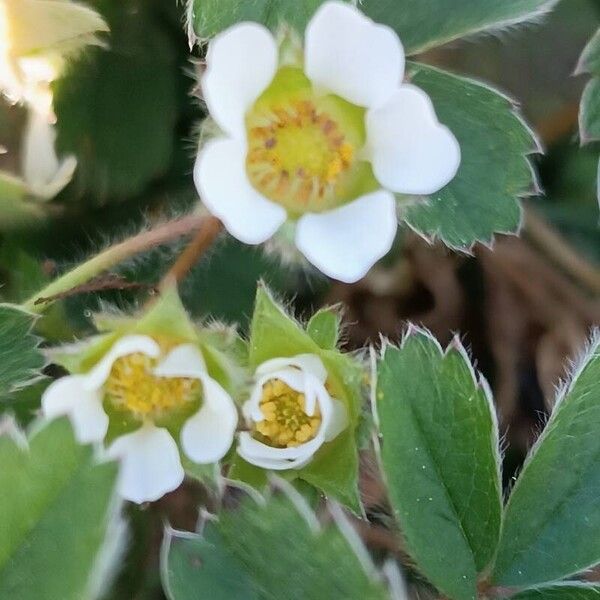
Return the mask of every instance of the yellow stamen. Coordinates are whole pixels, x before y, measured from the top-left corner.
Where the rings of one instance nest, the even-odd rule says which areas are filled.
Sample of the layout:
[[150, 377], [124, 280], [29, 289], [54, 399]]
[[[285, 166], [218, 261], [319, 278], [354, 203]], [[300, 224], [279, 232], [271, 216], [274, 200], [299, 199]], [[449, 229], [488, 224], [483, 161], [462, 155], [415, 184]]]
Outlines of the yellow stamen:
[[105, 385], [105, 394], [115, 407], [127, 410], [140, 420], [151, 417], [156, 418], [176, 409], [183, 408], [190, 403], [198, 399], [201, 390], [199, 381], [195, 379], [156, 377], [151, 373], [156, 364], [155, 360], [142, 353], [134, 353], [116, 360], [113, 365], [108, 379]]
[[248, 126], [248, 141], [247, 170], [252, 185], [269, 198], [284, 205], [314, 206], [319, 205], [324, 209], [334, 200], [335, 188], [341, 178], [354, 165], [355, 147], [347, 141], [338, 123], [310, 100], [297, 100], [274, 108], [267, 113], [271, 120], [266, 119], [266, 115], [255, 116], [253, 122], [258, 126]]
[[298, 392], [279, 379], [275, 379], [267, 382], [263, 387], [260, 408], [265, 420], [260, 421], [255, 424], [254, 436], [258, 439], [268, 445], [278, 448], [294, 447], [312, 440], [317, 434], [322, 422], [320, 411], [317, 405], [314, 415], [308, 415], [305, 408], [306, 400], [304, 394]]

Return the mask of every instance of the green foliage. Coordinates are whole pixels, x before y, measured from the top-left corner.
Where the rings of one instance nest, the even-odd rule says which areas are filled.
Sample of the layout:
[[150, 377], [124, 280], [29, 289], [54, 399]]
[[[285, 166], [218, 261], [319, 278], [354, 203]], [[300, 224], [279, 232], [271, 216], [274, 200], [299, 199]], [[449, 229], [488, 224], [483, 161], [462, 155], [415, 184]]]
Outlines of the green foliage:
[[10, 399], [16, 391], [39, 379], [45, 360], [38, 348], [39, 339], [31, 333], [35, 317], [14, 306], [6, 304], [0, 304], [0, 403]]
[[201, 39], [209, 38], [240, 21], [255, 21], [275, 29], [281, 22], [287, 22], [301, 31], [305, 28], [307, 21], [324, 0], [295, 0], [291, 2], [287, 0], [189, 0], [191, 4], [191, 19], [196, 35]]
[[450, 184], [427, 199], [407, 208], [405, 218], [411, 227], [429, 237], [438, 237], [452, 248], [466, 249], [478, 241], [490, 244], [495, 233], [515, 233], [521, 224], [521, 212], [519, 198], [537, 191], [537, 183], [528, 155], [539, 151], [537, 141], [518, 113], [511, 100], [483, 84], [421, 65], [411, 65], [412, 81], [430, 95], [440, 121], [453, 131], [461, 145], [462, 161], [458, 174]]
[[200, 590], [205, 597], [217, 600], [230, 600], [234, 598], [245, 598], [255, 600], [259, 598], [250, 574], [244, 570], [243, 565], [228, 548], [217, 528], [209, 523], [205, 527], [201, 536], [166, 529], [162, 552], [165, 561], [162, 575], [164, 588], [170, 600], [196, 599]]
[[[600, 29], [593, 37], [585, 49], [580, 59], [577, 69], [577, 74], [591, 74], [592, 78], [588, 83], [584, 90], [581, 102], [579, 118], [579, 127], [581, 140], [582, 144], [600, 141]], [[600, 181], [600, 168], [599, 170], [598, 180]]]
[[363, 0], [362, 9], [376, 21], [391, 25], [399, 33], [408, 54], [415, 54], [461, 37], [488, 30], [497, 30], [536, 18], [548, 11], [556, 4], [558, 0], [462, 0], [458, 2], [451, 0]]
[[93, 48], [81, 56], [62, 79], [55, 84], [55, 108], [58, 119], [57, 147], [60, 153], [74, 153], [79, 161], [73, 186], [78, 196], [90, 195], [99, 202], [139, 193], [152, 181], [164, 173], [169, 167], [173, 150], [175, 120], [177, 115], [177, 66], [171, 42], [153, 14], [151, 3], [142, 3], [133, 11], [128, 3], [116, 3], [98, 0], [94, 6], [107, 19], [111, 32], [108, 47]]
[[335, 525], [316, 529], [316, 518], [313, 514], [303, 515], [284, 497], [273, 497], [263, 507], [251, 500], [244, 501], [238, 511], [221, 513], [218, 524], [208, 526], [203, 537], [182, 536], [173, 538], [165, 547], [163, 580], [172, 600], [191, 600], [198, 597], [199, 590], [206, 591], [206, 597], [223, 599], [236, 597], [285, 600], [321, 600], [325, 598], [343, 598], [349, 600], [377, 600], [387, 598], [383, 585], [366, 573], [352, 545]]
[[600, 486], [600, 439], [597, 434], [600, 424], [600, 339], [596, 339], [574, 376], [569, 386], [560, 398], [550, 420], [527, 461], [509, 499], [493, 577], [494, 582], [504, 585], [529, 586], [555, 581], [584, 570], [600, 561], [600, 513], [598, 509], [598, 490]]
[[81, 446], [75, 441], [69, 423], [59, 419], [20, 441], [17, 434], [6, 433], [0, 437], [0, 546], [0, 597], [22, 600], [77, 600], [94, 597], [104, 574], [100, 569], [99, 558], [108, 534], [114, 538], [109, 541], [115, 542], [116, 506], [113, 492], [116, 476], [116, 465], [108, 463], [97, 464], [91, 448]]
[[[376, 21], [390, 25], [399, 33], [408, 55], [414, 54], [461, 37], [487, 30], [496, 30], [538, 17], [551, 8], [558, 0], [505, 0], [501, 3], [494, 0], [469, 0], [456, 3], [449, 0], [363, 0], [360, 5], [361, 9]], [[240, 21], [256, 21], [274, 29], [282, 22], [288, 22], [302, 32], [312, 14], [325, 0], [299, 0], [292, 2], [288, 0], [191, 0], [191, 19], [196, 35], [202, 39], [209, 38], [226, 28]]]
[[307, 325], [307, 332], [312, 339], [323, 349], [330, 349], [332, 350], [336, 348], [339, 340], [341, 316], [338, 310], [331, 308], [322, 309], [315, 313], [310, 319]]
[[407, 548], [424, 574], [444, 593], [454, 600], [468, 600], [476, 597], [476, 574], [484, 570], [493, 557], [499, 535], [502, 509], [497, 425], [486, 384], [478, 381], [464, 350], [457, 340], [444, 352], [429, 334], [418, 330], [409, 332], [400, 348], [387, 347], [379, 367], [377, 390], [377, 414], [382, 438], [381, 461], [392, 504], [406, 540]]
[[571, 583], [559, 584], [551, 587], [535, 589], [523, 592], [513, 596], [513, 600], [597, 600], [600, 596], [600, 587], [593, 585], [573, 582]]

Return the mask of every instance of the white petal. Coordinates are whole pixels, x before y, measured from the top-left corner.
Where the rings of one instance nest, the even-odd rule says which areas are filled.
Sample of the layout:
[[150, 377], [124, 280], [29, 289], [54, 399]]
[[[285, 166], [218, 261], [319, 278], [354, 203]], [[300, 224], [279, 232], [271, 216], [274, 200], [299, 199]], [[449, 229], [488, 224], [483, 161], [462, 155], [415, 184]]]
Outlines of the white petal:
[[199, 152], [194, 169], [194, 181], [202, 201], [209, 211], [223, 222], [229, 233], [246, 244], [259, 244], [269, 239], [286, 220], [286, 212], [284, 208], [266, 199], [253, 188], [247, 177], [245, 164], [246, 150], [243, 142], [226, 139], [216, 139], [208, 143]]
[[290, 366], [313, 374], [319, 380], [324, 383], [327, 378], [327, 372], [319, 356], [312, 354], [303, 354], [290, 357], [277, 358], [266, 361], [259, 366], [256, 370], [256, 375], [263, 375]]
[[211, 115], [224, 131], [242, 140], [245, 135], [245, 114], [271, 82], [276, 72], [278, 64], [278, 49], [273, 35], [264, 27], [258, 24], [246, 22], [233, 26], [215, 37], [210, 43], [207, 55], [207, 69], [202, 80], [203, 94]]
[[122, 497], [137, 503], [155, 501], [167, 493], [177, 488], [183, 480], [184, 474], [177, 445], [167, 430], [150, 425], [145, 425], [139, 430], [116, 439], [107, 452], [108, 457], [121, 460], [118, 482], [118, 490]]
[[44, 392], [41, 400], [42, 410], [45, 416], [51, 419], [59, 416], [68, 415], [71, 421], [77, 439], [81, 444], [98, 442], [104, 439], [108, 429], [109, 420], [102, 406], [102, 398], [100, 392], [87, 390], [84, 385], [86, 376], [74, 375], [64, 377], [52, 383]]
[[381, 184], [386, 188], [399, 193], [424, 195], [436, 192], [450, 182], [456, 174], [460, 165], [461, 155], [460, 147], [455, 137], [449, 129], [438, 122], [431, 100], [425, 92], [413, 85], [404, 85], [382, 106], [368, 111], [366, 119], [367, 127], [367, 143], [375, 175]]
[[356, 282], [366, 274], [371, 267], [391, 249], [396, 234], [397, 224], [395, 201], [391, 192], [379, 191], [360, 198], [350, 203], [325, 213], [304, 215], [298, 222], [296, 232], [296, 245], [306, 258], [321, 271], [328, 276], [346, 283]]
[[349, 426], [349, 420], [347, 410], [343, 403], [336, 399], [332, 399], [330, 414], [327, 423], [323, 423], [325, 441], [330, 442]]
[[56, 132], [47, 115], [41, 114], [34, 110], [30, 110], [23, 142], [22, 157], [22, 164], [23, 176], [29, 191], [33, 195], [45, 199], [50, 199], [60, 192], [71, 180], [77, 164], [76, 158], [70, 156], [59, 162], [55, 149]]
[[129, 335], [120, 338], [104, 356], [100, 362], [86, 375], [84, 385], [89, 390], [96, 390], [100, 389], [108, 377], [112, 368], [113, 363], [118, 359], [125, 356], [136, 353], [142, 353], [154, 358], [160, 357], [160, 348], [156, 342], [150, 337], [141, 335]]
[[308, 463], [313, 457], [315, 453], [324, 442], [323, 436], [321, 434], [311, 441], [294, 448], [273, 448], [256, 440], [247, 432], [242, 432], [239, 437], [239, 443], [237, 449], [238, 454], [245, 460], [251, 464], [267, 469], [276, 470], [299, 469]]
[[356, 8], [342, 2], [326, 2], [317, 12], [306, 29], [305, 64], [305, 71], [315, 86], [332, 92], [357, 105], [369, 107], [376, 106], [387, 99], [400, 84], [404, 74], [404, 50], [396, 33], [389, 27], [377, 24], [365, 16]]
[[201, 378], [207, 373], [204, 359], [200, 350], [192, 344], [185, 344], [174, 348], [157, 366], [154, 370], [154, 374], [159, 377], [190, 378]]
[[233, 401], [227, 392], [216, 382], [206, 375], [202, 378], [203, 388], [203, 404], [200, 410], [185, 423], [181, 432], [181, 443], [184, 451], [189, 458], [195, 462], [203, 464], [215, 463], [224, 457], [232, 444], [238, 421], [237, 410]]
[[59, 168], [59, 162], [55, 150], [55, 143], [56, 133], [53, 126], [49, 121], [47, 116], [32, 109], [28, 114], [26, 128], [23, 141], [22, 160], [22, 170], [25, 181], [32, 187], [41, 187], [53, 179]]

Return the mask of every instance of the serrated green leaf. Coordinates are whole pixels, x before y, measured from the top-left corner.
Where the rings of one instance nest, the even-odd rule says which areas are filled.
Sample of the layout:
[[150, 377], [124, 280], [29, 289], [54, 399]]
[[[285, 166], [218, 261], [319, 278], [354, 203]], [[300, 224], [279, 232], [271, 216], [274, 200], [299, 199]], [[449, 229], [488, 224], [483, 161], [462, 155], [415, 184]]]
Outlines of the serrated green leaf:
[[408, 334], [400, 349], [388, 346], [379, 365], [377, 391], [377, 412], [382, 438], [381, 461], [393, 508], [405, 537], [407, 547], [422, 572], [445, 594], [455, 600], [470, 600], [476, 597], [476, 577], [492, 560], [499, 535], [502, 508], [497, 425], [486, 387], [478, 382], [463, 347], [456, 340], [444, 354], [438, 343], [426, 332], [416, 331]]
[[31, 333], [35, 317], [19, 309], [18, 307], [6, 304], [0, 304], [0, 402], [5, 401], [10, 398], [15, 391], [33, 382], [41, 376], [41, 371], [46, 361], [38, 348], [39, 339]]
[[532, 133], [516, 111], [515, 105], [505, 96], [483, 84], [422, 65], [411, 65], [412, 83], [427, 91], [432, 100], [440, 122], [448, 126], [456, 136], [461, 146], [462, 160], [458, 174], [446, 187], [420, 202], [407, 208], [405, 218], [411, 227], [428, 237], [438, 237], [452, 248], [468, 248], [478, 241], [490, 244], [495, 233], [516, 233], [522, 220], [519, 198], [537, 191], [537, 183], [528, 155], [540, 150]]
[[73, 64], [65, 76], [54, 84], [54, 105], [57, 116], [57, 149], [59, 154], [74, 154], [79, 161], [72, 188], [78, 196], [91, 195], [97, 203], [117, 197], [136, 194], [168, 169], [173, 149], [173, 133], [177, 111], [177, 70], [171, 41], [154, 19], [149, 6], [141, 5], [132, 10], [126, 3], [116, 3], [97, 0], [94, 5], [106, 19], [111, 29], [110, 44], [105, 48], [92, 48]]
[[218, 528], [229, 551], [242, 563], [260, 591], [260, 598], [276, 600], [322, 600], [326, 598], [343, 598], [347, 600], [373, 600], [387, 597], [382, 585], [367, 574], [350, 544], [337, 527], [331, 525], [319, 532], [313, 531], [304, 518], [288, 500], [282, 497], [274, 497], [263, 507], [250, 500], [244, 502], [240, 510], [220, 515]]
[[558, 584], [554, 586], [529, 590], [518, 594], [512, 597], [513, 600], [598, 600], [600, 597], [600, 587], [596, 585], [573, 583]]
[[335, 349], [339, 339], [341, 317], [339, 311], [334, 307], [329, 307], [320, 310], [312, 316], [307, 325], [307, 332], [312, 339], [323, 349]]
[[194, 600], [201, 596], [213, 600], [231, 600], [237, 598], [252, 600], [259, 599], [251, 578], [242, 565], [226, 547], [216, 527], [209, 524], [205, 527], [202, 536], [167, 530], [162, 550], [162, 578], [163, 586], [170, 600]]
[[202, 39], [206, 39], [235, 24], [242, 21], [253, 21], [261, 23], [271, 28], [276, 28], [280, 23], [285, 22], [303, 31], [309, 19], [324, 0], [295, 0], [291, 2], [287, 0], [190, 0], [192, 4], [192, 21], [196, 35]]
[[528, 586], [552, 582], [586, 569], [600, 562], [600, 516], [598, 491], [600, 487], [600, 378], [600, 339], [597, 338], [556, 406], [550, 419], [527, 461], [511, 494], [506, 510], [504, 525], [493, 576], [494, 582], [503, 585]]
[[376, 21], [390, 25], [399, 33], [408, 56], [459, 38], [488, 30], [499, 30], [518, 23], [538, 18], [553, 7], [559, 0], [462, 0], [458, 2], [451, 0], [363, 0], [361, 8]]
[[[493, 0], [467, 0], [457, 4], [449, 0], [362, 0], [359, 6], [369, 16], [377, 22], [392, 26], [399, 33], [408, 56], [459, 38], [486, 30], [497, 30], [517, 23], [534, 19], [551, 9], [558, 0], [504, 0], [500, 2]], [[326, 0], [299, 0], [292, 2], [288, 0], [192, 0], [192, 21], [196, 34], [203, 40], [240, 21], [257, 21], [273, 29], [283, 22], [287, 22], [302, 32], [315, 10]]]
[[0, 597], [22, 600], [79, 600], [92, 597], [93, 578], [99, 576], [94, 571], [107, 535], [107, 529], [116, 518], [114, 495], [117, 468], [114, 463], [97, 464], [91, 448], [79, 445], [75, 440], [69, 422], [62, 419], [49, 424], [30, 437], [27, 448], [21, 447], [14, 438], [7, 434], [0, 437], [0, 546]]

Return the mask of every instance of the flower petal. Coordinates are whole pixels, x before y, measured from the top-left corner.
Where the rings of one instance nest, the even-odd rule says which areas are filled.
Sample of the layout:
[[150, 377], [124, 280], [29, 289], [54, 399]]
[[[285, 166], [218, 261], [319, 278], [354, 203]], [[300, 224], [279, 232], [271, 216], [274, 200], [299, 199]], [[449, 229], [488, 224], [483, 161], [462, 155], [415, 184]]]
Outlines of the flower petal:
[[123, 436], [116, 439], [107, 452], [109, 458], [117, 459], [121, 461], [118, 482], [118, 490], [123, 498], [138, 503], [154, 501], [178, 487], [184, 479], [184, 471], [182, 467], [177, 445], [167, 430], [148, 424], [134, 432]]
[[327, 377], [327, 372], [321, 359], [316, 354], [304, 354], [291, 357], [277, 358], [266, 361], [260, 365], [256, 370], [257, 375], [261, 375], [268, 374], [286, 367], [295, 367], [299, 369], [313, 374], [320, 381], [324, 383]]
[[404, 85], [382, 106], [368, 111], [366, 119], [367, 127], [368, 146], [375, 175], [384, 187], [397, 193], [426, 195], [438, 191], [452, 180], [457, 173], [461, 160], [461, 153], [459, 144], [452, 132], [445, 126], [438, 122], [431, 100], [425, 92], [413, 85]]
[[238, 454], [249, 463], [266, 469], [277, 470], [297, 469], [301, 468], [309, 462], [324, 441], [322, 433], [309, 442], [296, 447], [286, 448], [274, 448], [262, 443], [255, 439], [247, 432], [241, 432], [239, 438], [239, 443], [237, 449]]
[[234, 402], [224, 389], [217, 382], [205, 375], [202, 379], [203, 387], [203, 404], [200, 410], [185, 423], [181, 432], [181, 443], [184, 451], [189, 458], [195, 462], [205, 464], [215, 463], [225, 456], [232, 444], [238, 421], [238, 414]]
[[253, 188], [247, 177], [245, 163], [246, 148], [242, 142], [223, 138], [211, 141], [199, 152], [194, 169], [194, 180], [199, 194], [204, 204], [211, 213], [222, 220], [229, 233], [246, 244], [259, 244], [269, 239], [286, 220], [286, 212], [284, 208], [266, 199]]
[[141, 335], [129, 335], [120, 338], [89, 373], [85, 377], [84, 386], [89, 390], [96, 390], [100, 389], [108, 377], [112, 368], [113, 363], [118, 359], [125, 356], [136, 353], [142, 353], [157, 359], [160, 355], [160, 348], [156, 342], [150, 337]]
[[397, 228], [397, 222], [395, 202], [393, 195], [385, 191], [379, 191], [360, 198], [350, 203], [330, 211], [318, 214], [307, 214], [298, 221], [296, 232], [296, 244], [298, 248], [310, 262], [326, 275], [346, 283], [353, 283], [363, 277], [374, 264], [389, 251], [393, 243]]
[[369, 107], [376, 106], [387, 99], [400, 84], [404, 74], [404, 50], [396, 33], [389, 27], [377, 24], [365, 16], [356, 8], [342, 2], [325, 2], [307, 26], [305, 48], [305, 71], [315, 86], [332, 92], [357, 105]]
[[256, 23], [245, 22], [234, 26], [216, 36], [210, 43], [207, 55], [207, 69], [202, 79], [203, 94], [211, 115], [223, 130], [233, 136], [241, 139], [245, 139], [245, 114], [263, 91], [268, 87], [276, 72], [278, 64], [278, 49], [274, 38], [268, 29]]
[[86, 389], [84, 385], [87, 377], [79, 375], [73, 375], [64, 377], [52, 383], [44, 392], [41, 399], [42, 409], [45, 416], [50, 419], [60, 416], [67, 415], [71, 421], [77, 440], [83, 444], [98, 442], [104, 439], [108, 429], [109, 420], [102, 406], [102, 398], [99, 392]]
[[207, 372], [205, 362], [201, 352], [197, 347], [192, 344], [185, 344], [176, 347], [158, 364], [154, 370], [154, 375], [161, 377], [186, 378], [194, 378], [201, 379]]
[[332, 398], [330, 414], [328, 416], [327, 423], [323, 423], [325, 441], [327, 442], [331, 441], [346, 429], [349, 424], [348, 412], [345, 406], [341, 401]]

